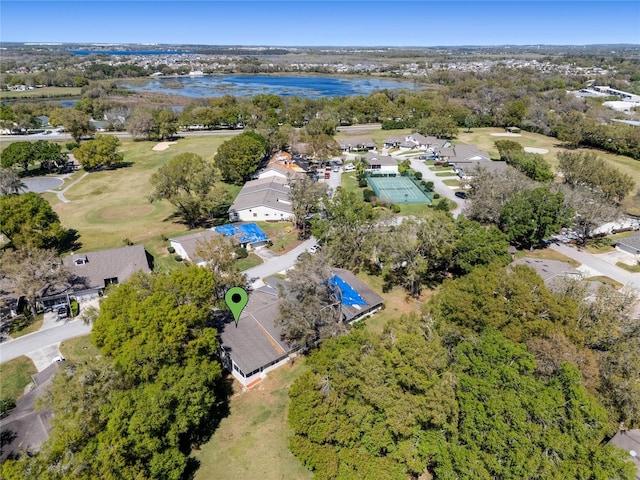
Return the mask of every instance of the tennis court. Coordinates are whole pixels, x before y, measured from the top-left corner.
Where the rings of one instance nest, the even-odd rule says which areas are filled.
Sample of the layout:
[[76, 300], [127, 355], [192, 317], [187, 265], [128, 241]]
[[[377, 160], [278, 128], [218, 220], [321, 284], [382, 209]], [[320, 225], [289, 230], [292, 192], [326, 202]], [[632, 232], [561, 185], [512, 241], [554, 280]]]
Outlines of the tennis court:
[[401, 176], [391, 177], [374, 177], [368, 176], [367, 181], [378, 198], [398, 204], [403, 203], [431, 203], [432, 199], [408, 177]]

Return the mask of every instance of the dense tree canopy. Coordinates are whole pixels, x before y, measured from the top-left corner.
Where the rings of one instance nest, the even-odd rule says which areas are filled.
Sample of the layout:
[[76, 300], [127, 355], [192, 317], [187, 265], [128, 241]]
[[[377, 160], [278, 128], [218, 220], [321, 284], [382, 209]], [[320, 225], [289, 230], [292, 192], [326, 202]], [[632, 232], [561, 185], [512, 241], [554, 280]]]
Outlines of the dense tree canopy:
[[117, 151], [120, 145], [120, 140], [116, 137], [112, 135], [98, 135], [92, 140], [90, 140], [73, 150], [74, 155], [82, 166], [87, 170], [93, 170], [102, 167], [112, 167], [117, 166], [123, 162], [123, 154]]
[[74, 232], [63, 228], [57, 215], [46, 200], [36, 193], [28, 193], [20, 195], [6, 195], [0, 196], [0, 231], [6, 235], [13, 247], [20, 248], [27, 246], [46, 249], [51, 248], [62, 251], [70, 247], [75, 238]]
[[49, 171], [54, 167], [60, 167], [67, 161], [67, 154], [62, 152], [62, 148], [57, 144], [41, 140], [34, 142], [16, 142], [12, 143], [3, 150], [1, 163], [2, 167], [9, 168], [18, 165], [22, 167], [25, 173], [29, 171], [29, 167], [38, 163], [42, 170]]
[[267, 142], [261, 135], [250, 132], [245, 132], [226, 141], [219, 147], [215, 157], [216, 166], [220, 171], [224, 181], [237, 184], [242, 184], [257, 168], [260, 162], [268, 152], [269, 147]]
[[215, 284], [210, 271], [197, 267], [192, 267], [167, 275], [138, 275], [110, 292], [101, 305], [100, 314], [93, 327], [92, 339], [104, 356], [81, 366], [68, 361], [54, 381], [52, 433], [39, 455], [5, 463], [2, 470], [3, 478], [43, 480], [90, 479], [99, 478], [177, 480], [186, 478], [191, 448], [208, 439], [220, 417], [218, 409], [225, 402], [220, 389], [221, 368], [216, 358], [218, 344], [215, 330], [206, 327]]

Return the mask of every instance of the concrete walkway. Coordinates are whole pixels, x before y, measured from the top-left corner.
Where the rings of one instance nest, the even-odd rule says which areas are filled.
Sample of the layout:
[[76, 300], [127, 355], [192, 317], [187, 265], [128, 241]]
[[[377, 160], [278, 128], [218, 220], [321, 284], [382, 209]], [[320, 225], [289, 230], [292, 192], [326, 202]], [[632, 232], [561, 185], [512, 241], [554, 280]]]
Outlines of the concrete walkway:
[[70, 199], [69, 201], [64, 195], [64, 193], [74, 186], [86, 177], [86, 176], [90, 173], [86, 172], [78, 178], [78, 179], [71, 183], [62, 190], [60, 191], [49, 190], [52, 192], [56, 194], [59, 200], [63, 203], [70, 203]]

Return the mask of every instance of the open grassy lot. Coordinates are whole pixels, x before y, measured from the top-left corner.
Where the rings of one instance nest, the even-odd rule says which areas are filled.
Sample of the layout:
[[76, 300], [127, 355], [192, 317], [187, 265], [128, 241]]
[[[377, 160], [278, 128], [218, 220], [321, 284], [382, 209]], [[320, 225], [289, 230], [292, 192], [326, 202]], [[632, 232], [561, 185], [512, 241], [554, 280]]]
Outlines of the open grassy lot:
[[411, 133], [415, 130], [411, 129], [387, 130], [375, 129], [370, 130], [360, 130], [356, 132], [338, 132], [334, 138], [338, 140], [353, 138], [362, 139], [370, 139], [375, 141], [378, 150], [382, 148], [384, 141], [391, 136], [399, 136]]
[[292, 434], [287, 423], [288, 396], [289, 386], [305, 371], [304, 360], [300, 357], [293, 365], [287, 364], [268, 374], [268, 378], [248, 392], [243, 392], [238, 382], [234, 382], [234, 394], [230, 400], [230, 415], [222, 421], [209, 442], [193, 453], [200, 462], [200, 467], [195, 476], [195, 480], [207, 480], [211, 479], [224, 480], [252, 479], [267, 480], [303, 480], [312, 478], [312, 474], [304, 468], [288, 449], [288, 441]]
[[549, 248], [530, 251], [520, 251], [516, 253], [516, 258], [528, 257], [533, 258], [562, 261], [569, 263], [572, 267], [576, 268], [580, 266], [580, 263], [554, 250]]
[[[150, 178], [153, 173], [175, 155], [187, 152], [197, 153], [207, 160], [212, 160], [219, 145], [229, 137], [223, 136], [205, 136], [180, 139], [165, 151], [153, 151], [154, 142], [123, 140], [121, 150], [124, 154], [124, 162], [132, 162], [131, 166], [113, 170], [91, 172], [64, 194], [70, 203], [60, 202], [55, 195], [49, 193], [45, 195], [59, 215], [64, 226], [79, 230], [83, 250], [88, 250], [121, 246], [128, 240], [135, 243], [149, 243], [155, 247], [159, 246], [161, 235], [171, 236], [187, 230], [180, 220], [172, 217], [174, 207], [166, 201], [151, 203], [147, 200], [151, 192]], [[240, 188], [232, 185], [229, 189], [232, 195], [236, 195]], [[163, 253], [151, 247], [150, 252], [155, 256]]]
[[2, 91], [0, 94], [0, 100], [12, 99], [29, 98], [61, 97], [79, 96], [81, 93], [81, 87], [57, 87], [52, 86], [48, 87], [36, 88], [32, 90], [16, 91]]
[[63, 341], [60, 345], [59, 349], [63, 357], [68, 361], [80, 363], [90, 361], [100, 355], [98, 348], [93, 345], [90, 340], [90, 335], [83, 336]]
[[[568, 150], [555, 138], [533, 133], [522, 131], [520, 137], [508, 137], [492, 136], [491, 133], [504, 133], [504, 129], [494, 128], [478, 128], [469, 133], [461, 129], [454, 143], [461, 143], [476, 144], [480, 150], [487, 151], [493, 159], [499, 159], [498, 151], [495, 147], [495, 141], [503, 139], [516, 141], [526, 147], [530, 147], [547, 149], [549, 153], [543, 155], [544, 159], [548, 161], [555, 169], [558, 164], [557, 153]], [[640, 193], [640, 162], [629, 157], [617, 155], [599, 150], [589, 149], [577, 149], [574, 151], [591, 151], [617, 168], [622, 172], [629, 174], [636, 182], [636, 190], [625, 201], [623, 205], [626, 211], [636, 215], [640, 215], [640, 199], [633, 198], [636, 193]]]
[[22, 396], [25, 388], [31, 381], [31, 375], [38, 372], [30, 358], [22, 356], [10, 361], [0, 364], [0, 397], [10, 397], [16, 400]]

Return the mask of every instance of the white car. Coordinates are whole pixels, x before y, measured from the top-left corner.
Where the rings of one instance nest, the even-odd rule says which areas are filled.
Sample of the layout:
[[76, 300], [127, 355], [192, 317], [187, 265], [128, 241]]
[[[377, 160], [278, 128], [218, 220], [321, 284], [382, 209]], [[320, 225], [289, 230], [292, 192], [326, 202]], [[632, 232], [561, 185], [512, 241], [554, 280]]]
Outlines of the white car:
[[320, 250], [322, 248], [319, 245], [315, 244], [309, 248], [309, 253], [311, 253], [313, 254]]

